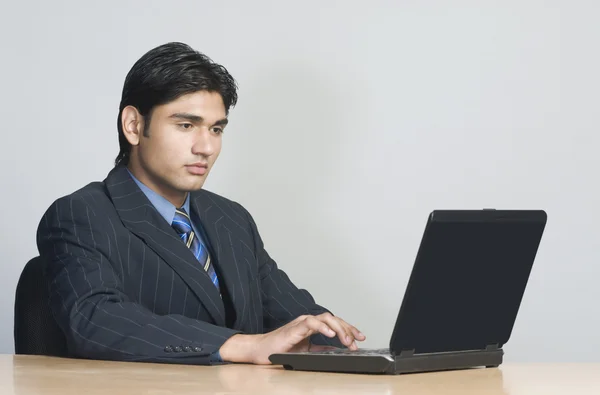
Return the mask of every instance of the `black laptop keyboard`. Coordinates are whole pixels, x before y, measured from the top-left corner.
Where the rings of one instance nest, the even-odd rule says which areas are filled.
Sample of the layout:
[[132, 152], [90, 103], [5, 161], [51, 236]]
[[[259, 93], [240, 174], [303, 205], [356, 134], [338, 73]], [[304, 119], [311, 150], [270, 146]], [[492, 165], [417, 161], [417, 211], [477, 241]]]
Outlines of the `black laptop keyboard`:
[[304, 354], [319, 355], [342, 355], [365, 356], [380, 356], [382, 355], [387, 356], [391, 355], [390, 351], [387, 347], [386, 349], [360, 349], [356, 350], [342, 349], [338, 349], [326, 351], [313, 351], [304, 353]]

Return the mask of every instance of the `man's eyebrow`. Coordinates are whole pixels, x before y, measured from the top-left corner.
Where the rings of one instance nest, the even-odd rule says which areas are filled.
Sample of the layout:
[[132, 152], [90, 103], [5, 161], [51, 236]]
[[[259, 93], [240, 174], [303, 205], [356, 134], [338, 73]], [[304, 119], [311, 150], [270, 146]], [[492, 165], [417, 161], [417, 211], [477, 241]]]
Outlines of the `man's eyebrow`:
[[188, 113], [175, 113], [171, 115], [170, 114], [169, 118], [179, 119], [192, 121], [193, 122], [200, 122], [204, 119], [200, 116]]
[[[188, 113], [175, 113], [168, 117], [174, 119], [187, 120], [193, 122], [201, 123], [204, 119], [201, 116]], [[219, 120], [212, 126], [224, 126], [228, 124], [228, 120], [229, 119], [226, 118]]]

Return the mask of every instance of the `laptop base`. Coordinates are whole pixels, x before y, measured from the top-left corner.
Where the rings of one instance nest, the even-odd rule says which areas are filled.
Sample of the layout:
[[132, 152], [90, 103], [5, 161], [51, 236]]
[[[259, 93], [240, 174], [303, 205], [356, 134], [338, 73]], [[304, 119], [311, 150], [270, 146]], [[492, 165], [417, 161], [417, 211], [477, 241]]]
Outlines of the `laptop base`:
[[353, 355], [349, 354], [341, 355], [320, 355], [316, 353], [287, 353], [270, 355], [270, 359], [273, 364], [282, 365], [288, 370], [346, 373], [391, 374], [400, 374], [465, 369], [477, 367], [497, 367], [502, 363], [504, 352], [500, 349], [420, 354], [403, 354], [398, 356], [386, 355]]

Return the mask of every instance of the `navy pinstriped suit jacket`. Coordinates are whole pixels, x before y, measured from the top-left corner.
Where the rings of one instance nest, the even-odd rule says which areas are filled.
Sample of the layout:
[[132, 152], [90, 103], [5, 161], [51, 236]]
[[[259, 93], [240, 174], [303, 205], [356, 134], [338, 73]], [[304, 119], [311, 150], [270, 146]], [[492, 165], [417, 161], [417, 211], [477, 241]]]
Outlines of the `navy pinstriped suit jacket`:
[[[328, 310], [316, 304], [309, 292], [297, 288], [266, 252], [252, 217], [241, 205], [205, 190], [191, 192], [191, 209], [196, 224], [202, 227], [224, 292], [222, 297], [192, 254], [131, 178], [125, 167], [116, 166], [103, 182], [92, 183], [77, 191], [54, 202], [46, 212], [40, 222], [37, 234], [38, 249], [44, 261], [50, 294], [50, 305], [57, 322], [65, 334], [70, 356], [81, 358], [193, 364], [212, 364], [210, 355], [217, 351], [228, 338], [237, 333], [255, 334], [268, 332], [304, 314], [319, 314]], [[312, 338], [313, 343], [343, 347], [340, 342], [317, 335]]]

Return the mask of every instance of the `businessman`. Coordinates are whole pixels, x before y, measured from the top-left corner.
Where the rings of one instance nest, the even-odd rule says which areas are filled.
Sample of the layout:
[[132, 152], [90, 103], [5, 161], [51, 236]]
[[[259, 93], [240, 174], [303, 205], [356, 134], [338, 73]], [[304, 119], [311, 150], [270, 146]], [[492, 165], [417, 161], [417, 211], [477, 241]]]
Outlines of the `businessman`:
[[252, 217], [241, 205], [202, 188], [219, 154], [229, 111], [237, 102], [237, 85], [225, 68], [183, 43], [169, 43], [150, 50], [136, 62], [125, 79], [117, 122], [120, 150], [113, 168], [103, 182], [94, 182], [54, 202], [41, 219], [37, 234], [38, 249], [44, 262], [53, 315], [66, 337], [69, 355], [82, 358], [193, 364], [232, 362], [268, 364], [271, 353], [315, 350], [333, 347], [357, 348], [356, 341], [366, 339], [360, 331], [315, 302], [310, 293], [296, 287], [268, 254]]

